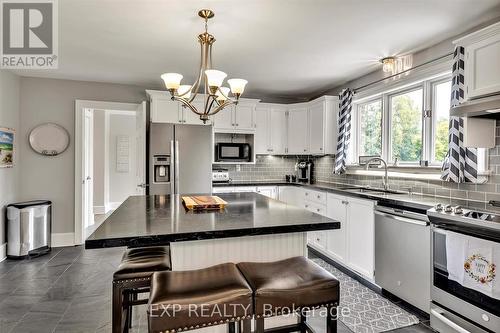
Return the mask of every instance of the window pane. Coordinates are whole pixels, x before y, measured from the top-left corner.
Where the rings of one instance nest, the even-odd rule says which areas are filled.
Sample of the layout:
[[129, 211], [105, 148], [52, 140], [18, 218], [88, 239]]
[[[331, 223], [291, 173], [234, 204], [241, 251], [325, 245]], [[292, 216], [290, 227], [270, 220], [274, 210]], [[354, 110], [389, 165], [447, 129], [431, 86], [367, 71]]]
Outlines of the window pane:
[[382, 139], [382, 104], [380, 100], [360, 105], [358, 109], [359, 111], [359, 155], [381, 155]]
[[434, 154], [433, 158], [434, 162], [442, 162], [444, 159], [448, 150], [449, 115], [450, 105], [451, 85], [451, 81], [447, 81], [434, 86], [433, 104], [434, 108], [433, 112], [434, 130]]
[[391, 97], [391, 131], [392, 159], [398, 158], [399, 161], [406, 162], [417, 162], [421, 160], [422, 146], [422, 103], [423, 89], [416, 90]]

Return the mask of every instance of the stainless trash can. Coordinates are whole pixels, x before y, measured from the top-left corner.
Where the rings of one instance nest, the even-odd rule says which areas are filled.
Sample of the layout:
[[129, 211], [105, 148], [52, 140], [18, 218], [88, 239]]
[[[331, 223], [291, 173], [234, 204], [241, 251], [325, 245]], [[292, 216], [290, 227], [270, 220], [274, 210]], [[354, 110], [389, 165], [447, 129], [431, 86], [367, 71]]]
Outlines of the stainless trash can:
[[43, 200], [32, 201], [9, 204], [7, 207], [7, 258], [21, 259], [27, 256], [36, 256], [50, 252], [51, 246], [51, 209], [52, 205], [51, 201]]

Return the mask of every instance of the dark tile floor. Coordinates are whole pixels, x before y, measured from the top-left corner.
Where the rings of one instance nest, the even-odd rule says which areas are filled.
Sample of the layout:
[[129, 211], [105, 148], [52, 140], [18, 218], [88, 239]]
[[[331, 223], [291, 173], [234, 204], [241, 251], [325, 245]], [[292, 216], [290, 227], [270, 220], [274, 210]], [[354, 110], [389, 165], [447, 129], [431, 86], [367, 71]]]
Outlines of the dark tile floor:
[[[28, 260], [18, 261], [6, 260], [0, 263], [0, 333], [59, 332], [83, 333], [92, 332], [111, 332], [111, 277], [121, 258], [124, 248], [85, 250], [80, 246], [55, 249], [48, 255]], [[134, 312], [134, 333], [147, 332], [145, 306]], [[399, 333], [414, 333], [433, 332], [426, 325], [420, 324], [393, 331]], [[313, 317], [311, 322], [317, 329], [318, 333], [324, 332], [323, 321]], [[344, 324], [339, 323], [339, 333], [352, 333]]]

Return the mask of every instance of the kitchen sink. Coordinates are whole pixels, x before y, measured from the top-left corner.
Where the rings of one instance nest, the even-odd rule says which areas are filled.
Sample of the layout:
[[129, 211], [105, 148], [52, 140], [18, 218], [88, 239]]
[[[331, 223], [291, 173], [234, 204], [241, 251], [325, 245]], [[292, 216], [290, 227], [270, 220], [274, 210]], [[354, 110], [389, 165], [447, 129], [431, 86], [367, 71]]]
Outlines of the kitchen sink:
[[386, 190], [374, 188], [366, 187], [343, 187], [345, 188], [340, 188], [338, 189], [353, 193], [357, 193], [376, 194], [405, 194], [405, 192], [398, 191], [392, 190]]

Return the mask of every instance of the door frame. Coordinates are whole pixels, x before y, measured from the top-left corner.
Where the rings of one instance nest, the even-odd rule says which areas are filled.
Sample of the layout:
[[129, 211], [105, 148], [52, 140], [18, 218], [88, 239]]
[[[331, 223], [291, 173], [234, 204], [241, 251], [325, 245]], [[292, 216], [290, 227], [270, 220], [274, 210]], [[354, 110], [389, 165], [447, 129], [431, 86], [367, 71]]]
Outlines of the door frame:
[[85, 151], [83, 147], [84, 144], [83, 135], [85, 116], [84, 109], [118, 110], [116, 111], [133, 111], [135, 112], [142, 103], [130, 103], [112, 102], [85, 100], [75, 100], [75, 174], [74, 185], [75, 191], [74, 214], [74, 244], [79, 245], [83, 244], [85, 240], [84, 233], [84, 225], [83, 217], [85, 184], [83, 182], [83, 175], [85, 159], [84, 154]]

